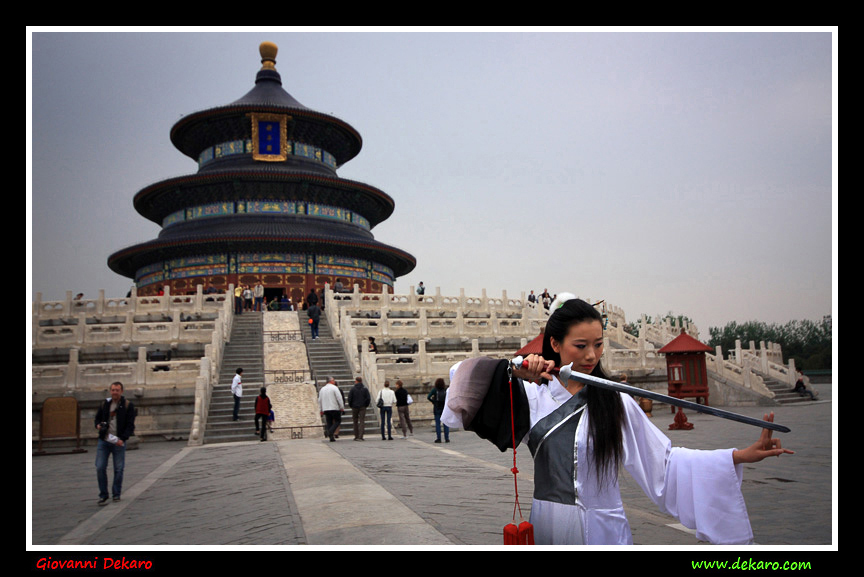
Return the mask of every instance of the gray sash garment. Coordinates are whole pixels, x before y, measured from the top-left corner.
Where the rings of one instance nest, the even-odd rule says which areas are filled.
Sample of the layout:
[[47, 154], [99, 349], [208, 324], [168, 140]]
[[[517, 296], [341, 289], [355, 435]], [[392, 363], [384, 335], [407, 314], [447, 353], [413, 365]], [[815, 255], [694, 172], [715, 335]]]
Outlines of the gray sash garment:
[[547, 416], [538, 421], [530, 431], [528, 445], [534, 459], [534, 499], [573, 505], [577, 502], [576, 485], [576, 469], [577, 465], [576, 440], [577, 427], [586, 403], [584, 394], [581, 390]]

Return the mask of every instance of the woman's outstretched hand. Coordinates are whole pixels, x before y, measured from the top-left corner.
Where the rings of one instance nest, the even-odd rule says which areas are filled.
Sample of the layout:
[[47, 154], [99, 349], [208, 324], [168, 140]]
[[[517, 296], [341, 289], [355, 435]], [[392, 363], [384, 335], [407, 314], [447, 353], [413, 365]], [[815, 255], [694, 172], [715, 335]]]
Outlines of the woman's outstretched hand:
[[[763, 428], [759, 440], [746, 449], [733, 451], [733, 461], [735, 464], [744, 463], [753, 463], [761, 461], [767, 457], [778, 456], [785, 453], [794, 455], [794, 451], [782, 448], [779, 439], [772, 439], [772, 430]], [[764, 416], [764, 421], [773, 422], [774, 418], [773, 412]]]

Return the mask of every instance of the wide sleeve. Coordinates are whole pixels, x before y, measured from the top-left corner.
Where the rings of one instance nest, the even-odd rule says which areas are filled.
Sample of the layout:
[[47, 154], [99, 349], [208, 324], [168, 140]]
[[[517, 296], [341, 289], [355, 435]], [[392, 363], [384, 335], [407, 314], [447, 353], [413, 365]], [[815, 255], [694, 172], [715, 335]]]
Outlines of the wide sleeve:
[[650, 499], [664, 512], [676, 517], [685, 526], [696, 531], [697, 539], [717, 544], [753, 544], [753, 535], [745, 502], [741, 490], [743, 466], [733, 464], [732, 453], [734, 449], [712, 450], [695, 450], [671, 446], [671, 442], [644, 414], [635, 402], [627, 395], [622, 395], [626, 411], [626, 421], [624, 435], [624, 466]]
[[459, 367], [452, 374], [446, 402], [441, 418], [442, 422], [449, 427], [464, 428], [493, 443], [502, 452], [522, 440], [530, 428], [529, 403], [521, 380], [514, 378], [510, 381], [507, 369], [508, 361], [479, 357], [461, 362]]

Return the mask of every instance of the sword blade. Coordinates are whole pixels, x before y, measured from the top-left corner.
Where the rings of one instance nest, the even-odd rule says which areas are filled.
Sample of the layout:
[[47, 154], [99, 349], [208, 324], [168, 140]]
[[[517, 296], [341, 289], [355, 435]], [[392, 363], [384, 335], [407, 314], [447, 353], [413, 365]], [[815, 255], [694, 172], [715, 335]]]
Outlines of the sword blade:
[[591, 386], [622, 392], [695, 411], [701, 413], [708, 414], [747, 424], [781, 432], [791, 432], [788, 427], [775, 423], [700, 404], [682, 399], [604, 379], [590, 375], [572, 371], [571, 364], [558, 369], [559, 377], [565, 380], [573, 380]]

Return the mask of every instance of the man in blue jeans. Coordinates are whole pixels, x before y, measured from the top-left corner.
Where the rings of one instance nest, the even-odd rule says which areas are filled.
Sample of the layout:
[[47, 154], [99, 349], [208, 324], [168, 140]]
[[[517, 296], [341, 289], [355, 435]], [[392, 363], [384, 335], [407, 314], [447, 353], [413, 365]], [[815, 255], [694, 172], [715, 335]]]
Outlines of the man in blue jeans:
[[111, 494], [115, 502], [120, 500], [125, 463], [125, 453], [127, 440], [134, 434], [136, 410], [133, 404], [123, 396], [123, 385], [119, 382], [113, 382], [109, 388], [110, 397], [101, 403], [94, 420], [96, 428], [99, 432], [96, 459], [97, 480], [99, 489], [99, 506], [106, 505], [109, 497], [107, 477], [107, 468], [109, 455], [113, 458], [114, 473]]

